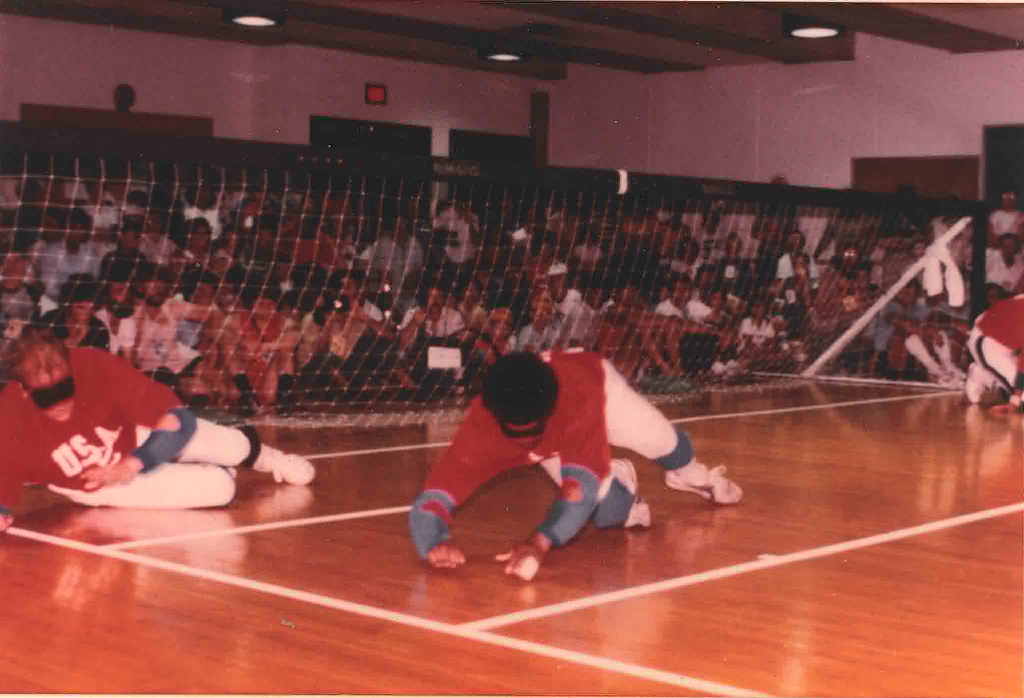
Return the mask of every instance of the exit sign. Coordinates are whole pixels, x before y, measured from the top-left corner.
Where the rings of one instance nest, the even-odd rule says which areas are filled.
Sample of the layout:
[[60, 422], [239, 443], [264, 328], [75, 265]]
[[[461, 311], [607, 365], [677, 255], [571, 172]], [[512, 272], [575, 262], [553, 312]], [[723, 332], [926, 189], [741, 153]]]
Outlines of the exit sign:
[[366, 83], [364, 95], [366, 104], [382, 106], [387, 104], [387, 89], [386, 85], [380, 84], [376, 84]]

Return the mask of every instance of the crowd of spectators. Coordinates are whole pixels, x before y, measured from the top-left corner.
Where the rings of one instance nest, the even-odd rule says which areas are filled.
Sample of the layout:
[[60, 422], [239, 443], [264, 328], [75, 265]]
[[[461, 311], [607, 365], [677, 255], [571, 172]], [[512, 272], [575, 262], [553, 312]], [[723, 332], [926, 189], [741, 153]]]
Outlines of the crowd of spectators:
[[[352, 193], [258, 194], [228, 187], [74, 186], [27, 178], [18, 182], [17, 201], [1, 208], [0, 325], [7, 343], [28, 323], [46, 323], [70, 345], [107, 349], [174, 389], [192, 405], [287, 412], [300, 403], [428, 400], [477, 389], [482, 370], [506, 351], [576, 347], [600, 352], [641, 388], [664, 391], [685, 390], [695, 382], [747, 380], [754, 373], [796, 373], [837, 340], [950, 224], [941, 216], [918, 227], [889, 229], [884, 219], [836, 216], [809, 237], [799, 217], [761, 213], [743, 225], [721, 204], [697, 212], [638, 207], [632, 212], [562, 207], [524, 215], [498, 205], [486, 211], [463, 199], [430, 203], [413, 197], [377, 197], [374, 207]], [[835, 359], [838, 370], [847, 374], [957, 383], [966, 367], [967, 309], [950, 307], [942, 297], [925, 298], [917, 281], [907, 285]], [[1011, 199], [990, 226], [987, 270], [991, 298], [1022, 291], [1021, 219]], [[958, 241], [953, 255], [967, 274], [970, 262], [969, 242]]]

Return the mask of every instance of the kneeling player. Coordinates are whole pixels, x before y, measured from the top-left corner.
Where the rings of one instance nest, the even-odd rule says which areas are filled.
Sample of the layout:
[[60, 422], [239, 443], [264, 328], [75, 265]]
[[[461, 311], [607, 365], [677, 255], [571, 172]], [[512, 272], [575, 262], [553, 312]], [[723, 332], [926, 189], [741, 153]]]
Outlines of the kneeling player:
[[710, 469], [695, 458], [691, 441], [684, 431], [675, 429], [655, 407], [630, 388], [615, 368], [597, 354], [580, 352], [551, 352], [540, 356], [518, 352], [503, 356], [486, 372], [482, 395], [474, 400], [451, 445], [432, 468], [409, 514], [410, 530], [417, 553], [435, 567], [458, 567], [466, 561], [463, 552], [450, 538], [449, 528], [454, 510], [479, 487], [501, 473], [528, 464], [539, 464], [561, 488], [561, 494], [531, 538], [498, 558], [507, 562], [505, 572], [530, 580], [551, 547], [567, 544], [591, 519], [598, 528], [650, 526], [649, 506], [637, 496], [636, 475], [631, 462], [611, 459], [611, 445], [628, 448], [662, 465], [666, 486], [692, 492], [718, 504], [733, 504], [741, 499], [742, 489], [723, 475], [724, 467]]
[[[976, 404], [986, 404], [1009, 401], [1011, 406], [1020, 408], [1024, 382], [1024, 294], [997, 302], [976, 318], [968, 340], [968, 348], [975, 362], [969, 368], [965, 394], [970, 402]], [[993, 399], [993, 394], [998, 394], [999, 400]]]
[[0, 395], [0, 436], [8, 446], [0, 467], [0, 532], [12, 524], [12, 512], [25, 482], [44, 484], [73, 501], [90, 506], [179, 509], [220, 506], [232, 501], [235, 491], [233, 467], [246, 466], [272, 474], [278, 482], [305, 485], [316, 475], [312, 463], [261, 444], [254, 430], [228, 428], [197, 418], [167, 387], [143, 375], [121, 359], [95, 349], [67, 348], [46, 330], [30, 330], [12, 344], [3, 361], [11, 379]]

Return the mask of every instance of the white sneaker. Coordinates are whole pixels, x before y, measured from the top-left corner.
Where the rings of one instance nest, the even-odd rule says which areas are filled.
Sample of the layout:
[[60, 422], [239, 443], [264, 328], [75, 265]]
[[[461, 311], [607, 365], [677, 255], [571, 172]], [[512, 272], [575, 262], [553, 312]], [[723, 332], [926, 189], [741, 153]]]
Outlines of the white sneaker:
[[260, 454], [253, 466], [254, 471], [272, 473], [276, 482], [298, 485], [306, 485], [315, 478], [315, 468], [307, 459], [295, 454], [287, 454], [264, 443], [261, 447]]
[[735, 504], [742, 498], [743, 492], [739, 485], [724, 476], [726, 466], [720, 466], [710, 469], [701, 462], [695, 460], [686, 466], [665, 472], [665, 485], [670, 488], [694, 493], [712, 502], [719, 504]]
[[979, 363], [975, 362], [968, 367], [967, 378], [964, 387], [964, 393], [970, 403], [974, 404], [978, 404], [992, 381], [989, 373]]
[[623, 525], [626, 529], [635, 527], [644, 528], [649, 528], [651, 524], [651, 513], [649, 504], [642, 497], [637, 497], [633, 504]]

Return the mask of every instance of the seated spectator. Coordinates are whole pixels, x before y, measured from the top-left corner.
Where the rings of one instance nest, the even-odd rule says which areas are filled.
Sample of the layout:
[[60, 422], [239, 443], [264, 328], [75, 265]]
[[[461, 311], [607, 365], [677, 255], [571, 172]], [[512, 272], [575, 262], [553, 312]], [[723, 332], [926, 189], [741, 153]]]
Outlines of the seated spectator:
[[602, 233], [600, 225], [596, 223], [581, 225], [579, 232], [580, 243], [573, 248], [569, 261], [570, 265], [585, 271], [592, 270], [605, 261], [606, 253], [602, 245]]
[[[420, 385], [415, 399], [425, 399], [442, 395], [455, 386], [459, 370], [436, 365], [432, 362], [430, 349], [434, 347], [452, 349], [459, 348], [470, 339], [463, 317], [459, 311], [448, 306], [448, 294], [436, 283], [429, 286], [423, 308], [414, 307], [407, 311], [398, 328], [399, 344], [412, 377]], [[462, 367], [466, 361], [460, 361]]]
[[752, 290], [753, 278], [753, 270], [750, 261], [740, 255], [741, 242], [739, 236], [735, 233], [731, 233], [725, 238], [723, 258], [713, 265], [715, 276], [715, 289], [724, 292], [731, 303], [747, 300]]
[[749, 305], [749, 314], [741, 320], [738, 330], [738, 360], [745, 369], [756, 371], [779, 370], [785, 362], [784, 352], [779, 342], [772, 319], [767, 314], [767, 304], [762, 298], [754, 298]]
[[75, 208], [68, 215], [65, 229], [61, 231], [47, 231], [43, 238], [32, 250], [36, 281], [42, 283], [44, 294], [52, 301], [58, 301], [64, 282], [71, 276], [77, 274], [89, 274], [94, 280], [99, 277], [102, 258], [110, 250], [109, 246], [91, 241], [91, 218], [84, 210]]
[[693, 279], [699, 269], [706, 261], [702, 254], [700, 245], [689, 236], [678, 241], [674, 249], [670, 250], [670, 255], [668, 265], [671, 274], [684, 274]]
[[998, 283], [1005, 291], [1014, 292], [1019, 288], [1024, 277], [1024, 259], [1020, 252], [1020, 237], [1014, 233], [1005, 233], [998, 237], [998, 247], [986, 249], [986, 283]]
[[200, 382], [198, 370], [203, 358], [196, 350], [186, 346], [177, 339], [181, 320], [205, 309], [194, 309], [189, 303], [171, 296], [172, 273], [165, 267], [149, 267], [143, 273], [141, 284], [142, 304], [135, 318], [137, 326], [136, 342], [130, 354], [132, 364], [152, 378], [173, 388], [184, 399], [191, 401], [196, 397], [201, 404], [210, 400], [210, 387]]
[[[867, 309], [869, 300], [864, 294], [864, 286], [858, 286], [852, 276], [830, 269], [824, 271], [820, 288], [815, 298], [811, 313], [810, 342], [810, 355], [819, 356], [844, 334]], [[853, 339], [844, 349], [840, 355], [841, 370], [845, 372], [865, 373], [871, 369], [868, 359], [873, 353], [873, 348], [862, 334]]]
[[251, 283], [243, 287], [241, 295], [242, 308], [234, 312], [224, 323], [222, 338], [226, 369], [239, 394], [237, 406], [245, 413], [251, 413], [260, 407], [266, 408], [274, 406], [285, 413], [294, 403], [295, 350], [299, 342], [300, 328], [278, 312], [277, 307], [281, 293], [276, 286], [260, 283]]
[[40, 296], [38, 288], [30, 283], [31, 276], [30, 261], [26, 255], [13, 251], [4, 255], [0, 269], [0, 330], [2, 334], [0, 348], [6, 347], [9, 342], [19, 337], [23, 328], [39, 317], [38, 301]]
[[416, 286], [425, 263], [425, 258], [423, 248], [415, 236], [409, 219], [402, 217], [381, 221], [381, 227], [376, 240], [369, 248], [368, 269], [378, 272], [389, 286], [394, 296], [403, 308], [408, 306], [414, 298]]
[[447, 202], [438, 207], [438, 211], [433, 221], [433, 230], [432, 241], [437, 243], [442, 253], [439, 261], [443, 264], [447, 275], [458, 279], [462, 272], [470, 267], [475, 260], [480, 234], [479, 218], [465, 202]]
[[797, 254], [791, 258], [792, 273], [782, 281], [774, 302], [773, 311], [778, 313], [783, 320], [785, 334], [791, 341], [803, 341], [808, 324], [808, 315], [813, 303], [813, 295], [811, 289], [810, 257], [805, 254]]
[[101, 281], [103, 287], [94, 313], [106, 328], [110, 336], [109, 350], [113, 354], [130, 361], [132, 350], [136, 344], [137, 334], [137, 324], [134, 316], [136, 312], [136, 297], [131, 281], [139, 270], [133, 263], [123, 260], [113, 262], [107, 266], [105, 275]]
[[[590, 351], [595, 344], [598, 321], [598, 311], [586, 304], [580, 291], [569, 287], [568, 268], [562, 264], [555, 264], [549, 268], [547, 280], [547, 291], [555, 303], [555, 311], [562, 320], [564, 332], [557, 344], [566, 347], [579, 347]], [[589, 281], [589, 274], [580, 278]]]
[[43, 315], [40, 321], [42, 325], [51, 328], [57, 338], [61, 339], [68, 347], [91, 347], [109, 351], [110, 340], [109, 333], [100, 320], [93, 313], [94, 305], [99, 295], [99, 286], [94, 278], [86, 274], [73, 274], [64, 281], [60, 294], [58, 308]]
[[454, 338], [465, 339], [467, 335], [465, 320], [459, 311], [447, 306], [448, 294], [437, 284], [429, 286], [426, 295], [426, 300], [422, 307], [415, 306], [407, 311], [398, 329], [399, 344], [405, 349], [409, 349], [419, 340], [430, 338]]
[[816, 288], [819, 280], [819, 271], [817, 266], [806, 253], [806, 240], [802, 233], [797, 230], [793, 230], [786, 237], [786, 245], [785, 252], [779, 259], [776, 269], [775, 278], [777, 287], [781, 287], [786, 281], [794, 276], [795, 270], [795, 260], [799, 258], [804, 260], [805, 267], [808, 274], [808, 282], [811, 289]]
[[171, 238], [169, 231], [170, 216], [166, 212], [150, 206], [144, 213], [142, 221], [139, 251], [151, 264], [158, 266], [166, 266], [170, 264], [173, 257], [181, 252], [178, 246]]
[[475, 276], [470, 278], [462, 292], [456, 309], [462, 316], [470, 333], [477, 334], [481, 332], [489, 320], [489, 311], [485, 305], [483, 289]]
[[516, 338], [516, 346], [518, 350], [536, 353], [548, 350], [558, 345], [564, 333], [563, 321], [560, 315], [556, 312], [554, 302], [547, 293], [534, 296], [531, 305], [531, 318], [530, 323], [519, 331]]
[[993, 248], [997, 247], [1002, 236], [1009, 233], [1019, 235], [1024, 233], [1024, 213], [1018, 210], [1016, 192], [1008, 191], [1002, 194], [1001, 201], [1001, 207], [991, 212], [989, 216], [988, 246]]
[[638, 380], [649, 370], [654, 369], [664, 376], [675, 376], [679, 373], [678, 369], [667, 362], [664, 356], [664, 348], [660, 342], [664, 321], [648, 313], [640, 301], [635, 286], [625, 285], [618, 289], [602, 311], [597, 333], [595, 350], [612, 363], [627, 379]]
[[117, 236], [115, 248], [104, 255], [101, 261], [100, 270], [100, 278], [106, 278], [112, 265], [118, 264], [135, 271], [142, 263], [148, 263], [147, 259], [140, 250], [142, 229], [139, 222], [129, 220], [122, 225]]
[[352, 314], [355, 321], [365, 325], [376, 334], [390, 338], [394, 338], [394, 327], [388, 320], [384, 309], [380, 307], [370, 297], [366, 276], [361, 270], [355, 270], [345, 275], [341, 283], [341, 295], [347, 296]]
[[205, 185], [194, 185], [183, 188], [181, 197], [183, 206], [183, 216], [186, 223], [198, 220], [204, 220], [211, 233], [211, 239], [219, 238], [221, 227], [220, 212], [217, 193], [210, 187]]

